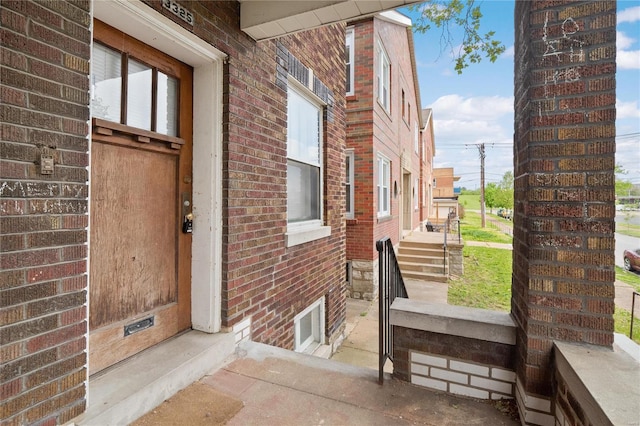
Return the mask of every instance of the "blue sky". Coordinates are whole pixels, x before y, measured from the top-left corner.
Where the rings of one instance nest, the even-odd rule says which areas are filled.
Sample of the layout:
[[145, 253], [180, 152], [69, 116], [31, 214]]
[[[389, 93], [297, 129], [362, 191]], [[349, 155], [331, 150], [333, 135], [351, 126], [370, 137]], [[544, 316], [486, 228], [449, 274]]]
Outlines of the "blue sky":
[[[435, 167], [454, 167], [455, 174], [461, 178], [458, 184], [468, 188], [478, 188], [480, 184], [480, 162], [475, 144], [486, 143], [486, 182], [499, 182], [506, 171], [513, 170], [513, 104], [514, 0], [476, 0], [483, 12], [481, 32], [496, 31], [496, 37], [508, 49], [494, 64], [485, 58], [480, 64], [473, 64], [459, 75], [455, 72], [449, 49], [441, 53], [440, 30], [435, 28], [424, 34], [414, 33], [415, 52], [420, 86], [422, 108], [433, 108], [436, 145]], [[617, 118], [616, 123], [617, 143], [616, 160], [628, 173], [624, 178], [640, 185], [640, 3], [636, 0], [618, 0], [617, 50]], [[415, 12], [400, 9], [402, 13], [412, 16]]]

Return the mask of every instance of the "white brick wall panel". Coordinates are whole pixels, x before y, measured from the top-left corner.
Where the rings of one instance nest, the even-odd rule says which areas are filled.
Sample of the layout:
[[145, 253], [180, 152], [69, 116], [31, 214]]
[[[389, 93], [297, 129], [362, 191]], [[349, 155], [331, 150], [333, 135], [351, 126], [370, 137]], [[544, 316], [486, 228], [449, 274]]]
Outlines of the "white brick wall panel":
[[433, 356], [422, 353], [415, 352], [411, 352], [411, 363], [416, 362], [422, 364], [438, 367], [445, 368], [447, 367], [447, 358]]
[[431, 377], [444, 380], [450, 382], [458, 383], [463, 384], [469, 384], [469, 375], [462, 373], [454, 372], [449, 370], [445, 370], [437, 368], [431, 368]]
[[479, 376], [489, 377], [489, 368], [485, 366], [478, 365], [465, 362], [451, 360], [449, 365], [450, 369], [467, 373]]
[[431, 379], [415, 375], [411, 375], [411, 383], [414, 384], [436, 390], [447, 391], [447, 383], [442, 381]]
[[503, 369], [497, 368], [491, 368], [491, 378], [497, 379], [502, 381], [506, 381], [511, 383], [515, 383], [516, 377], [515, 372], [510, 370]]
[[411, 363], [411, 373], [414, 374], [418, 374], [424, 376], [429, 376], [429, 367], [425, 365], [417, 364], [413, 363], [412, 365]]
[[490, 390], [507, 394], [512, 394], [512, 384], [484, 378], [472, 376], [471, 378], [470, 385], [478, 387], [484, 389]]
[[479, 389], [473, 388], [451, 383], [449, 389], [450, 392], [456, 394], [475, 398], [482, 399], [488, 399], [490, 394], [486, 391]]

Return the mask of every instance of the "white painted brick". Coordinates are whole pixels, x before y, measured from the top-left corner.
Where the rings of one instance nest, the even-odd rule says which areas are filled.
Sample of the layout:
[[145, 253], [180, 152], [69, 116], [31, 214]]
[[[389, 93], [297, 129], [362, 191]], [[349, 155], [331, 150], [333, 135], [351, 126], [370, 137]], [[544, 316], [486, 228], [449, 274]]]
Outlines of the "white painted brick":
[[417, 376], [411, 375], [411, 383], [414, 384], [432, 389], [443, 391], [447, 392], [447, 383], [442, 381], [426, 378], [421, 376]]
[[526, 424], [530, 424], [544, 426], [555, 426], [555, 418], [551, 415], [533, 411], [526, 410], [524, 415], [524, 419]]
[[239, 333], [235, 333], [235, 341], [236, 345], [238, 343], [242, 340], [241, 334]]
[[411, 362], [415, 362], [427, 365], [438, 367], [447, 368], [447, 358], [433, 356], [422, 353], [415, 352], [411, 352]]
[[490, 394], [486, 391], [456, 384], [450, 384], [449, 391], [452, 393], [470, 397], [481, 399], [488, 399], [489, 395]]
[[519, 379], [517, 379], [516, 382], [517, 387], [517, 391], [522, 399], [522, 402], [526, 411], [531, 409], [547, 413], [551, 413], [551, 404], [549, 399], [545, 399], [536, 397], [526, 394]]
[[429, 367], [424, 365], [412, 363], [411, 366], [411, 373], [414, 374], [418, 374], [424, 376], [429, 376]]
[[512, 384], [484, 378], [472, 376], [471, 377], [470, 385], [478, 387], [484, 389], [495, 391], [508, 394], [512, 394]]
[[489, 377], [489, 368], [485, 366], [458, 361], [451, 360], [449, 365], [450, 369], [463, 372], [480, 376]]
[[430, 372], [431, 377], [432, 377], [452, 382], [464, 384], [469, 384], [469, 375], [462, 373], [454, 372], [449, 370], [445, 370], [437, 368], [431, 368], [431, 374]]
[[513, 383], [515, 383], [516, 377], [515, 372], [510, 370], [503, 369], [497, 368], [491, 368], [491, 376], [492, 378]]

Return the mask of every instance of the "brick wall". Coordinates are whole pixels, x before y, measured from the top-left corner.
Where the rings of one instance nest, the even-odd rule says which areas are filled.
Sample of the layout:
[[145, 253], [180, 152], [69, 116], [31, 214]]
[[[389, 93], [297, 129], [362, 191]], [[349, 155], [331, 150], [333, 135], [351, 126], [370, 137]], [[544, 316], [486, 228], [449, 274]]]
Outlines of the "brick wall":
[[549, 396], [552, 391], [551, 349], [553, 340], [580, 342], [610, 346], [613, 340], [614, 223], [615, 79], [615, 22], [616, 3], [612, 1], [534, 1], [516, 2], [515, 105], [514, 169], [515, 175], [514, 249], [512, 297], [512, 312], [518, 326], [517, 374], [526, 394]]
[[[352, 297], [371, 298], [377, 291], [377, 285], [369, 276], [376, 273], [375, 264], [378, 255], [375, 249], [375, 241], [384, 237], [390, 237], [394, 244], [398, 243], [400, 232], [403, 177], [402, 172], [403, 166], [412, 172], [410, 186], [407, 190], [411, 200], [409, 205], [412, 228], [419, 227], [420, 209], [415, 209], [414, 192], [415, 179], [420, 178], [421, 156], [414, 151], [414, 132], [418, 117], [417, 89], [414, 85], [411, 55], [406, 27], [377, 18], [371, 18], [348, 24], [354, 29], [354, 64], [355, 72], [354, 95], [347, 97], [347, 147], [354, 149], [355, 161], [354, 186], [355, 195], [354, 219], [347, 221], [347, 259], [357, 261], [360, 267], [354, 271], [359, 274], [358, 282], [352, 284], [349, 291]], [[377, 100], [378, 45], [381, 40], [391, 63], [391, 112], [386, 112]], [[377, 159], [379, 152], [391, 161], [390, 198], [390, 216], [382, 218], [377, 217], [378, 205], [377, 187], [378, 171]], [[403, 90], [405, 106], [401, 104]], [[419, 196], [419, 188], [415, 188], [415, 195]]]
[[[224, 71], [224, 154], [223, 325], [240, 330], [242, 339], [247, 337], [246, 319], [251, 318], [251, 339], [292, 349], [294, 316], [320, 297], [326, 296], [326, 335], [334, 339], [344, 326], [345, 311], [344, 272], [345, 259], [344, 188], [344, 80], [335, 78], [335, 70], [343, 68], [344, 26], [339, 25], [297, 34], [277, 41], [255, 42], [239, 31], [239, 2], [191, 2], [196, 24], [192, 28], [164, 9], [159, 1], [147, 1], [148, 6], [230, 55]], [[87, 256], [88, 152], [90, 0], [70, 2], [5, 1], [0, 12], [2, 27], [2, 152], [0, 160], [1, 296], [2, 371], [0, 376], [2, 417], [10, 423], [65, 423], [85, 409]], [[288, 249], [283, 245], [286, 226], [286, 77], [292, 58], [315, 72], [317, 94], [327, 102], [324, 136], [324, 218], [332, 231], [329, 237]], [[39, 164], [42, 153], [54, 156], [54, 174], [42, 175]]]
[[[0, 301], [0, 332], [2, 368], [0, 375], [0, 417], [8, 424], [40, 423], [45, 424], [64, 423], [84, 411], [86, 370], [85, 335], [87, 328], [86, 316], [87, 224], [88, 107], [89, 31], [89, 1], [36, 3], [23, 1], [3, 1], [0, 16], [2, 36], [1, 49], [1, 104], [2, 139], [0, 150]], [[53, 174], [43, 174], [41, 168], [42, 155], [53, 156]]]
[[393, 374], [396, 378], [435, 390], [482, 399], [491, 399], [512, 398], [515, 394], [515, 374], [514, 369], [515, 345], [422, 330], [398, 326], [393, 327], [394, 336]]

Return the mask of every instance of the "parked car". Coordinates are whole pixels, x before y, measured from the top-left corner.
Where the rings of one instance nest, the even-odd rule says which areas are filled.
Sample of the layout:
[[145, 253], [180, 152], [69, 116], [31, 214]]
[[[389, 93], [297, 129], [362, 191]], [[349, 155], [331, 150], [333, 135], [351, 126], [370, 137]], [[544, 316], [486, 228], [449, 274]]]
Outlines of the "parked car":
[[624, 250], [623, 254], [624, 264], [624, 269], [628, 271], [633, 270], [640, 272], [640, 248], [633, 250]]
[[511, 210], [503, 208], [499, 208], [497, 211], [497, 216], [504, 218], [508, 220], [511, 220], [512, 214]]

